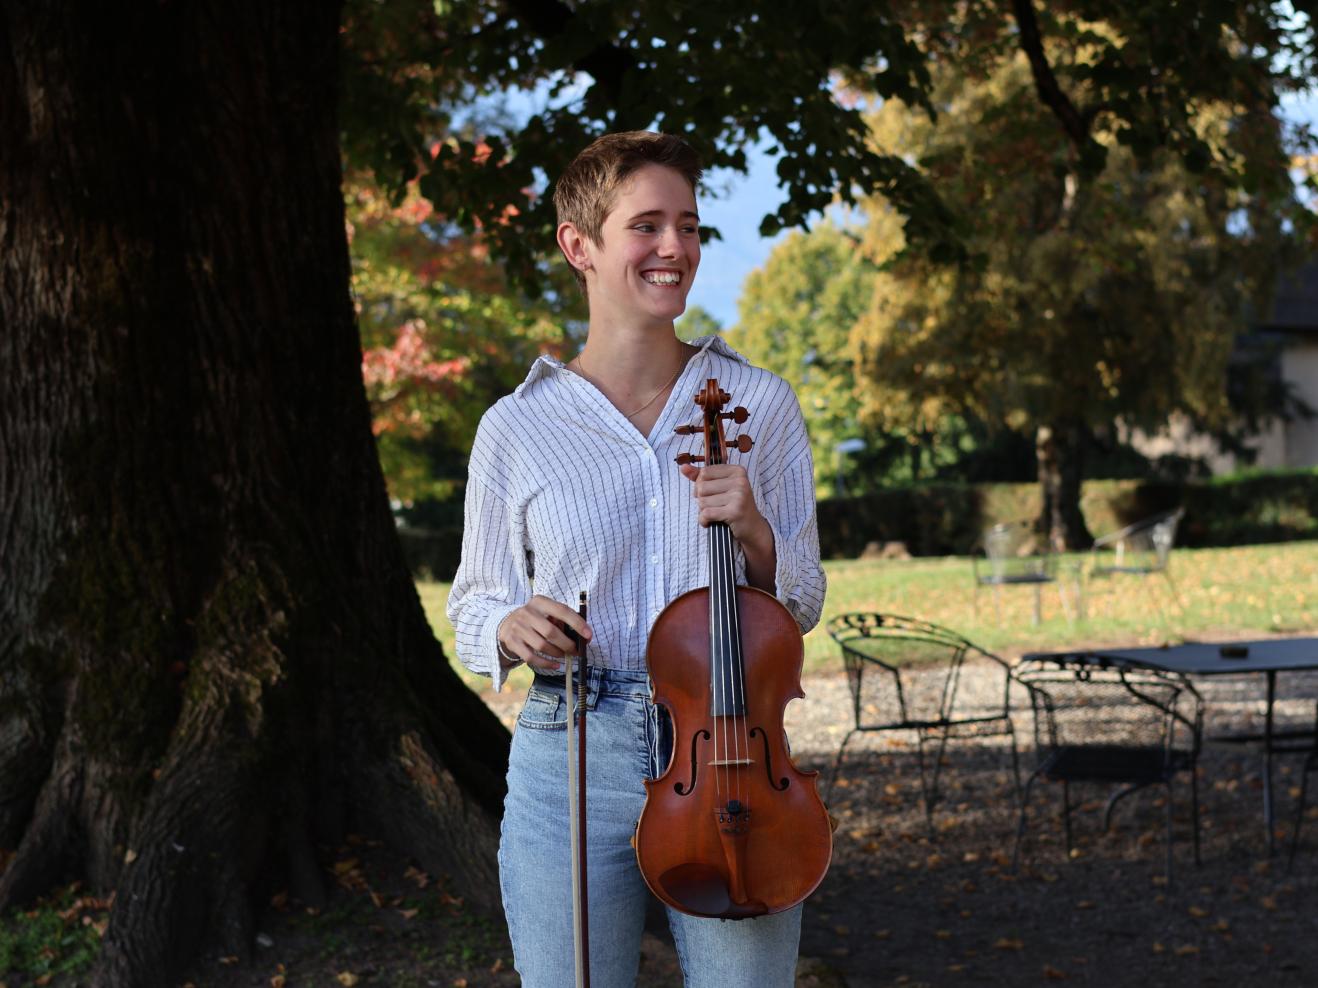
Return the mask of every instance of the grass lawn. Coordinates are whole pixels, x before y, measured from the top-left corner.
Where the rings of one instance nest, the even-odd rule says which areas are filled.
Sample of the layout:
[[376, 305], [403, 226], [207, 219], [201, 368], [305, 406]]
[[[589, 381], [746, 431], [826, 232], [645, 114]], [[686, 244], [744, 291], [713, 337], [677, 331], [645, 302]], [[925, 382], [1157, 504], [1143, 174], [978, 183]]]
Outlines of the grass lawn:
[[[831, 617], [848, 611], [871, 610], [918, 617], [949, 626], [987, 648], [1012, 658], [1026, 650], [1119, 643], [1148, 644], [1188, 638], [1313, 633], [1318, 630], [1318, 541], [1218, 549], [1174, 550], [1170, 569], [1184, 609], [1179, 609], [1163, 576], [1101, 578], [1085, 583], [1085, 621], [1071, 621], [1058, 591], [1067, 593], [1067, 605], [1074, 607], [1073, 565], [1087, 561], [1087, 553], [1062, 559], [1059, 584], [1044, 587], [1041, 625], [1032, 627], [1033, 587], [1005, 588], [1001, 596], [1002, 612], [1000, 624], [991, 588], [981, 591], [977, 618], [970, 557], [946, 557], [905, 560], [834, 560], [824, 563], [829, 583], [823, 622], [806, 636], [806, 672], [840, 669], [836, 648], [821, 626]], [[455, 658], [452, 629], [443, 611], [450, 584], [422, 581], [417, 587], [433, 629], [450, 659], [473, 688], [488, 688], [488, 680], [465, 672]], [[524, 686], [530, 674], [520, 669], [513, 686]]]

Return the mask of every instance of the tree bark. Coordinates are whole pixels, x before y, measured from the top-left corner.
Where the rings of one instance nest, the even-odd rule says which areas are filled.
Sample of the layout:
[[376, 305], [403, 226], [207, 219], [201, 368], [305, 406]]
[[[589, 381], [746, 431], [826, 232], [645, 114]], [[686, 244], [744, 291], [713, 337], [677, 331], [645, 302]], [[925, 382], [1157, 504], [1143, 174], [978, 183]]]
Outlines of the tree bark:
[[1038, 427], [1036, 435], [1037, 468], [1042, 498], [1041, 512], [1038, 526], [1056, 551], [1089, 549], [1094, 542], [1087, 527], [1080, 505], [1083, 476], [1083, 461], [1087, 435], [1084, 425], [1076, 420]]
[[356, 827], [397, 843], [433, 874], [448, 874], [477, 906], [497, 903], [494, 855], [509, 735], [452, 672], [433, 637], [403, 561], [373, 446], [350, 296], [337, 134], [338, 5], [324, 2], [95, 4], [0, 2], [0, 583], [0, 846], [17, 848], [0, 879], [0, 910], [26, 901], [76, 876], [114, 901], [93, 985], [167, 986], [203, 946], [247, 956], [256, 908], [279, 886], [310, 902], [323, 893], [314, 851]]

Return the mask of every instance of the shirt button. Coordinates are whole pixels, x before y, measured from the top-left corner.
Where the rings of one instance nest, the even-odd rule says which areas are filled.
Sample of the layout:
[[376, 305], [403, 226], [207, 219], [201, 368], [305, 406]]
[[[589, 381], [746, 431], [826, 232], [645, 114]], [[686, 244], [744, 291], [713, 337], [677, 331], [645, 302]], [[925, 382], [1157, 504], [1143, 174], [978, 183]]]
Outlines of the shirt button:
[[656, 564], [659, 562], [659, 556], [656, 554], [652, 554], [650, 558], [651, 563]]
[[657, 498], [651, 498], [648, 504], [652, 507], [656, 507], [658, 502], [657, 503]]

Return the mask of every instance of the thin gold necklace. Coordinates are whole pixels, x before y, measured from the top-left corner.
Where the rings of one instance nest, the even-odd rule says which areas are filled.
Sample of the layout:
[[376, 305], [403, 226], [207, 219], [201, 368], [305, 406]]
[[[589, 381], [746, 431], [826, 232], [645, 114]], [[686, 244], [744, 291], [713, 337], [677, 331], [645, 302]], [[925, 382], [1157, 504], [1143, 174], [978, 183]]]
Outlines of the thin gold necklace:
[[[686, 365], [684, 360], [679, 365], [673, 376], [643, 404], [632, 412], [623, 414], [629, 420], [647, 408], [674, 383]], [[594, 384], [594, 379], [585, 368], [581, 353], [575, 358], [584, 376]]]

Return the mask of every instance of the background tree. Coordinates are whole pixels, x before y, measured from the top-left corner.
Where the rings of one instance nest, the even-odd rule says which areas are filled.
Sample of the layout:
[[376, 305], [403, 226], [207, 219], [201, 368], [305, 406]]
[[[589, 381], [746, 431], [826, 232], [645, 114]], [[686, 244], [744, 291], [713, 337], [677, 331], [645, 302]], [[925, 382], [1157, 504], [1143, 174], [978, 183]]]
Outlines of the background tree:
[[381, 462], [391, 497], [407, 506], [420, 501], [460, 501], [467, 457], [480, 416], [487, 407], [521, 383], [531, 362], [542, 352], [558, 353], [584, 331], [584, 300], [562, 261], [544, 262], [540, 294], [533, 298], [510, 282], [500, 262], [491, 256], [482, 233], [465, 233], [437, 213], [412, 182], [402, 201], [395, 206], [369, 174], [352, 174], [345, 185], [352, 272], [352, 291], [364, 349], [363, 370]]
[[688, 341], [710, 335], [723, 333], [723, 327], [713, 315], [701, 306], [695, 305], [689, 307], [675, 325], [675, 330], [679, 338]]
[[[919, 428], [950, 414], [1034, 431], [1044, 507], [1041, 524], [1056, 544], [1079, 549], [1091, 541], [1078, 505], [1085, 445], [1091, 432], [1116, 421], [1154, 428], [1178, 410], [1206, 428], [1227, 424], [1227, 357], [1244, 320], [1245, 301], [1264, 298], [1287, 247], [1287, 232], [1304, 219], [1285, 169], [1288, 142], [1272, 112], [1281, 84], [1252, 59], [1253, 77], [1205, 85], [1197, 100], [1183, 102], [1165, 149], [1151, 142], [1141, 125], [1109, 110], [1115, 59], [1127, 67], [1138, 51], [1160, 50], [1156, 36], [1127, 35], [1125, 23], [1054, 19], [1048, 46], [1024, 50], [950, 42], [936, 75], [937, 123], [920, 110], [889, 101], [875, 116], [876, 145], [910, 150], [962, 221], [972, 263], [941, 267], [903, 248], [900, 232], [891, 222], [870, 223], [866, 249], [885, 270], [877, 280], [872, 307], [856, 329], [863, 371], [874, 384], [866, 410], [874, 421]], [[1089, 107], [1075, 121], [1057, 104], [1063, 83]], [[1247, 68], [1225, 59], [1221, 72]], [[890, 207], [879, 204], [871, 214], [884, 219]], [[1204, 70], [1194, 59], [1179, 70]], [[1023, 35], [1033, 20], [1018, 16]], [[1170, 72], [1172, 87], [1189, 84]], [[1083, 122], [1083, 139], [1069, 127]]]
[[836, 448], [842, 440], [863, 438], [858, 418], [860, 403], [849, 341], [850, 330], [868, 304], [873, 292], [874, 270], [857, 249], [855, 235], [827, 221], [808, 233], [793, 232], [774, 248], [763, 266], [749, 274], [739, 301], [739, 322], [728, 334], [729, 343], [753, 361], [777, 373], [792, 384], [808, 418], [817, 490], [824, 495], [836, 486], [840, 457]]

